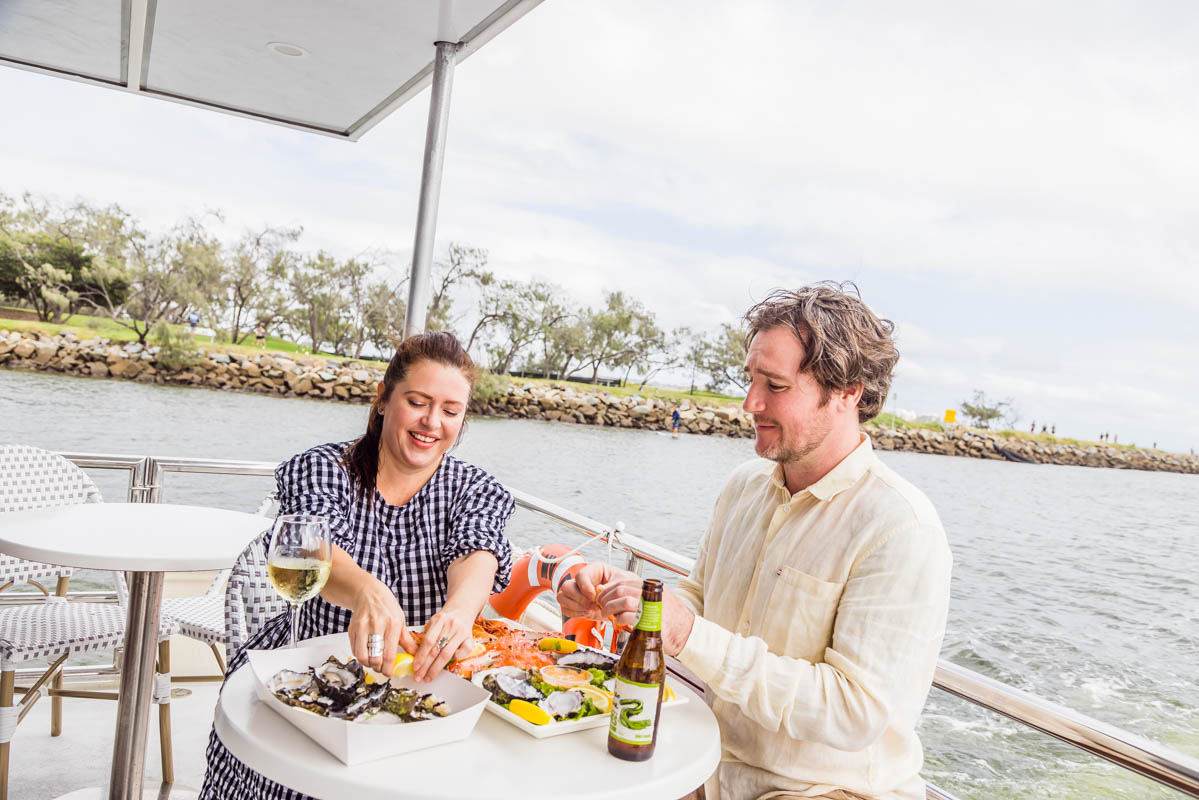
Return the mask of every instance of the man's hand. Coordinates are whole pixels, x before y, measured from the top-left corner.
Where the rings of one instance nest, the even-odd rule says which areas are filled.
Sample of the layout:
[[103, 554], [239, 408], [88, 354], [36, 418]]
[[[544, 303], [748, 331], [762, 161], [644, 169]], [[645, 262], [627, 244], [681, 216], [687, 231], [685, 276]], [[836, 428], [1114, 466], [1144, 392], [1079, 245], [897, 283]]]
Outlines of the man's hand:
[[[638, 622], [643, 579], [635, 573], [600, 563], [592, 563], [586, 565], [576, 573], [574, 581], [566, 581], [560, 587], [557, 598], [564, 614], [570, 617], [582, 617], [597, 620], [613, 619], [616, 624], [630, 628]], [[695, 616], [668, 588], [663, 588], [662, 633], [664, 651], [674, 657], [682, 650], [689, 636]]]

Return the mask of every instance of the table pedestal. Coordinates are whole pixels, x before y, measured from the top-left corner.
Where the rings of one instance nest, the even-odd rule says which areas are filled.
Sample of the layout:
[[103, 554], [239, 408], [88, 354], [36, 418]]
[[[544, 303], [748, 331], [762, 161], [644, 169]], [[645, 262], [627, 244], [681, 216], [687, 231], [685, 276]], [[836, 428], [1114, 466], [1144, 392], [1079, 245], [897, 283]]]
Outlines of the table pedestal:
[[134, 572], [130, 579], [125, 641], [120, 679], [118, 707], [108, 796], [109, 800], [141, 800], [149, 710], [152, 700], [159, 625], [159, 617], [164, 577], [163, 572]]

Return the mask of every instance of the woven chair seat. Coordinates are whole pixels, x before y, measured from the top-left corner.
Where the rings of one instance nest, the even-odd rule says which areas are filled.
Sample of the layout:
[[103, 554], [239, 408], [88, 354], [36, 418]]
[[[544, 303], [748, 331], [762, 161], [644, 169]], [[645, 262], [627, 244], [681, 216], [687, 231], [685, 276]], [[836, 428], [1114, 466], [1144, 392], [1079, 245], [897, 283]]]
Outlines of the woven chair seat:
[[[72, 654], [107, 650], [121, 645], [125, 637], [125, 612], [120, 606], [113, 604], [61, 602], [45, 602], [0, 608], [0, 658], [6, 665], [55, 656], [68, 652]], [[159, 620], [159, 640], [166, 638], [179, 629], [174, 619], [164, 616]]]
[[178, 626], [178, 632], [188, 637], [214, 644], [224, 644], [225, 638], [224, 598], [220, 593], [202, 596], [164, 599], [162, 603], [162, 614], [174, 620]]

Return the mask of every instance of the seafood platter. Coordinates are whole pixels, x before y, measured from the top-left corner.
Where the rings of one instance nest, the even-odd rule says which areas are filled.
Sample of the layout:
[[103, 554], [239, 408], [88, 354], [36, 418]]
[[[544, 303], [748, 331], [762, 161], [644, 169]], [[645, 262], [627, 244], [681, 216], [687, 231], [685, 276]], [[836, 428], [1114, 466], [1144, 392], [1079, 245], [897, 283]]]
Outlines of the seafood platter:
[[487, 691], [445, 670], [432, 681], [417, 686], [410, 675], [387, 678], [364, 667], [351, 656], [348, 636], [344, 633], [309, 641], [313, 643], [291, 649], [250, 651], [249, 660], [259, 700], [310, 737], [345, 764], [350, 765], [464, 739], [471, 733], [490, 697]]
[[[608, 725], [617, 660], [614, 654], [601, 650], [579, 646], [575, 642], [561, 638], [561, 633], [526, 630], [500, 620], [479, 619], [472, 632], [475, 643], [471, 656], [449, 664], [447, 670], [471, 681], [488, 693], [487, 710], [534, 737], [544, 738]], [[676, 695], [668, 680], [663, 707], [685, 703], [687, 697]]]

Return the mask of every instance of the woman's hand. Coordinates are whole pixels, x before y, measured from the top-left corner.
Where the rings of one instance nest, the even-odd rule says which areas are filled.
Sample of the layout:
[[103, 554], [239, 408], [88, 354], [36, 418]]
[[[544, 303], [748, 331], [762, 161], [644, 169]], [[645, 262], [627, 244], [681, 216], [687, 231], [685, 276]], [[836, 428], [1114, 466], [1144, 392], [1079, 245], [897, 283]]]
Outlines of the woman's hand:
[[415, 653], [413, 665], [415, 682], [432, 681], [452, 658], [466, 658], [470, 653], [473, 646], [472, 632], [474, 616], [461, 611], [444, 607], [426, 623], [420, 644]]
[[[352, 614], [348, 632], [353, 655], [364, 665], [390, 676], [393, 671], [398, 646], [409, 652], [413, 652], [415, 641], [406, 627], [406, 617], [394, 593], [378, 579], [372, 577], [364, 582], [354, 595], [350, 606]], [[372, 656], [369, 651], [369, 638], [373, 635], [382, 635], [383, 646], [382, 655]]]

